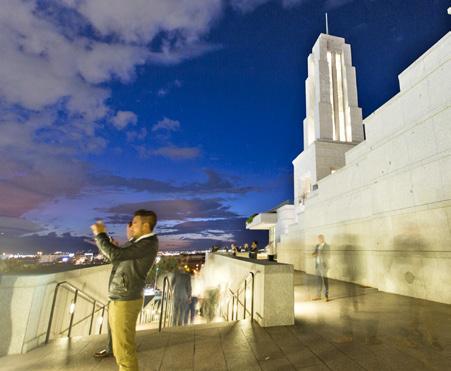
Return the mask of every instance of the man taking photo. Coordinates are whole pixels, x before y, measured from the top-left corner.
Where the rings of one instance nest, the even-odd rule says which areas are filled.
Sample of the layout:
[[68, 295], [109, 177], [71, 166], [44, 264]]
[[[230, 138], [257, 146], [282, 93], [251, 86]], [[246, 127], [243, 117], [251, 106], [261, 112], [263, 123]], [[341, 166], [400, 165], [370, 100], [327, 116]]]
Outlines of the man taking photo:
[[135, 338], [137, 318], [143, 303], [143, 292], [147, 274], [154, 262], [158, 249], [158, 237], [153, 233], [157, 220], [157, 215], [152, 211], [142, 209], [135, 212], [130, 230], [132, 239], [122, 246], [118, 246], [112, 243], [106, 232], [105, 226], [101, 223], [97, 223], [91, 226], [98, 247], [102, 254], [110, 260], [113, 266], [109, 281], [109, 316], [108, 320], [110, 324], [114, 355], [120, 370], [138, 370], [138, 363]]

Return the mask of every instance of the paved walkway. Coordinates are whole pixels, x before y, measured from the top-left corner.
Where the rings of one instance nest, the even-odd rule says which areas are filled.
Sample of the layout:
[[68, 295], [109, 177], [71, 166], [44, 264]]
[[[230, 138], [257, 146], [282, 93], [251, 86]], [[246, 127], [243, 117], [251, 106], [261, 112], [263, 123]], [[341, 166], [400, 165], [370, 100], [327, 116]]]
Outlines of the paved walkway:
[[[161, 333], [151, 330], [139, 331], [138, 336], [140, 364], [142, 370], [320, 370], [341, 370], [345, 371], [362, 370], [451, 370], [451, 306], [383, 293], [376, 290], [331, 280], [331, 301], [311, 301], [315, 294], [314, 277], [295, 272], [296, 326], [285, 327], [262, 328], [247, 321], [198, 325], [176, 329], [168, 329]], [[105, 335], [86, 338], [60, 339], [47, 346], [39, 348], [27, 354], [0, 358], [0, 369], [5, 370], [116, 370], [113, 358], [96, 361], [91, 355], [105, 343]]]

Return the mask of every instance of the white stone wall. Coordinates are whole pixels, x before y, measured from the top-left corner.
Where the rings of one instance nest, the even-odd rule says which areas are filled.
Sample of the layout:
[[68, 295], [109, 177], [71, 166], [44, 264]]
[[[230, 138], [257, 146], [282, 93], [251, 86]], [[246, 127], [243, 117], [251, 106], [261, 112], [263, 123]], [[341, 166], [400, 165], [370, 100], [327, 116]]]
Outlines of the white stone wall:
[[295, 219], [295, 205], [285, 205], [277, 209], [277, 223], [275, 227], [275, 237], [276, 247], [280, 243], [280, 239], [281, 235], [282, 235], [288, 231], [288, 226], [294, 223]]
[[[8, 354], [24, 353], [36, 347], [44, 342], [48, 324], [55, 286], [58, 282], [67, 281], [84, 291], [98, 300], [107, 303], [108, 280], [112, 265], [103, 265], [98, 267], [86, 268], [51, 274], [33, 275], [0, 275], [0, 315], [2, 319], [0, 323], [0, 356]], [[61, 289], [58, 294], [52, 329], [52, 337], [68, 327], [69, 321], [69, 306], [74, 296], [65, 290]], [[91, 314], [92, 305], [79, 297], [74, 319], [74, 323]], [[89, 330], [89, 320], [73, 327], [72, 335], [86, 335]], [[104, 318], [102, 332], [106, 332], [106, 318]], [[94, 323], [93, 328], [98, 332], [100, 324]]]
[[451, 304], [451, 229], [451, 33], [450, 32], [399, 76], [402, 91], [364, 120], [367, 136], [366, 141], [346, 152], [346, 166], [318, 182], [319, 189], [307, 199], [302, 213], [298, 213], [297, 224], [290, 226], [288, 233], [282, 236], [278, 252], [280, 261], [294, 262], [296, 268], [312, 273], [314, 268], [311, 253], [317, 234], [323, 233], [331, 246], [330, 277], [376, 287], [381, 290]]

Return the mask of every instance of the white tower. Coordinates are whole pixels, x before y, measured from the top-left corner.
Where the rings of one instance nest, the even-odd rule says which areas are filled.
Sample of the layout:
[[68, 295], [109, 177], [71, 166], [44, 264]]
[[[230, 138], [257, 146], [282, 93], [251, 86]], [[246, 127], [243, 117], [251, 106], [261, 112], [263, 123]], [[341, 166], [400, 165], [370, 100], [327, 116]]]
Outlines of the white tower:
[[341, 167], [345, 164], [345, 152], [363, 140], [362, 112], [358, 105], [355, 67], [352, 66], [351, 51], [350, 45], [342, 38], [325, 34], [321, 34], [317, 40], [308, 59], [308, 77], [306, 81], [306, 117], [304, 121], [304, 151], [293, 161], [295, 180], [295, 200], [297, 204], [302, 203], [306, 196], [315, 186], [318, 181]]

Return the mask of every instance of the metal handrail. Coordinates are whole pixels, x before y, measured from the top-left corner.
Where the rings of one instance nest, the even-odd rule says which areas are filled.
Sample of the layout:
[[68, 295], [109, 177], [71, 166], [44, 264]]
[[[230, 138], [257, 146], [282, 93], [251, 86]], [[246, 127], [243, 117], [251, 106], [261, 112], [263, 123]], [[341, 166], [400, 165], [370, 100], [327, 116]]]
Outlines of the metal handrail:
[[[97, 300], [88, 294], [78, 288], [74, 285], [67, 281], [62, 281], [58, 283], [57, 282], [54, 292], [46, 336], [45, 343], [46, 345], [50, 339], [51, 329], [56, 303], [58, 293], [60, 286], [74, 293], [74, 297], [71, 303], [71, 314], [67, 337], [70, 338], [76, 309], [76, 304], [78, 297], [80, 297], [86, 300], [93, 305], [93, 307], [91, 315], [82, 320], [84, 320], [90, 317], [91, 319], [90, 323], [89, 336], [92, 332], [92, 326], [95, 313], [97, 312], [96, 307], [99, 307], [102, 311], [102, 318], [104, 315], [105, 309], [108, 305]], [[101, 333], [103, 323], [100, 327], [99, 333]], [[77, 324], [81, 323], [79, 321]], [[66, 330], [62, 331], [65, 332]]]
[[159, 328], [160, 333], [162, 328], [166, 327], [167, 318], [170, 324], [172, 317], [172, 305], [169, 306], [169, 316], [168, 313], [168, 304], [171, 300], [172, 303], [172, 295], [173, 291], [172, 286], [167, 276], [164, 277], [162, 295], [160, 307]]
[[[154, 320], [154, 316], [159, 310], [159, 306], [161, 302], [161, 296], [157, 301], [155, 295], [142, 309], [140, 313], [139, 320], [139, 324], [145, 324], [153, 321]], [[150, 309], [150, 319], [148, 315]]]
[[[251, 323], [254, 318], [254, 296], [255, 276], [255, 272], [249, 272], [249, 274], [244, 280], [244, 288], [239, 287], [235, 292], [229, 288], [229, 293], [231, 296], [232, 303], [232, 307], [231, 320], [238, 320], [238, 304], [243, 308], [243, 318], [246, 319], [246, 313], [250, 314], [251, 318]], [[247, 285], [249, 277], [251, 278], [251, 309], [250, 312], [247, 308]], [[227, 312], [225, 318], [229, 322], [229, 310], [230, 298], [227, 302]], [[240, 300], [240, 294], [243, 293], [243, 301]]]
[[[101, 317], [103, 318], [105, 309], [102, 305], [102, 307], [96, 308], [94, 312], [94, 316], [92, 313], [88, 315], [87, 315], [80, 319], [76, 321], [74, 321], [72, 327], [76, 327], [78, 325], [82, 323], [89, 318], [91, 318], [90, 325], [90, 327], [88, 335], [92, 335], [92, 329], [93, 319], [98, 312], [102, 311]], [[69, 326], [63, 330], [60, 330], [59, 334], [62, 335], [67, 332], [69, 331]], [[103, 324], [103, 320], [102, 323], [100, 327], [99, 328], [99, 334], [101, 333], [101, 329]]]

